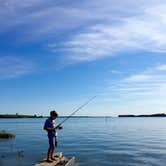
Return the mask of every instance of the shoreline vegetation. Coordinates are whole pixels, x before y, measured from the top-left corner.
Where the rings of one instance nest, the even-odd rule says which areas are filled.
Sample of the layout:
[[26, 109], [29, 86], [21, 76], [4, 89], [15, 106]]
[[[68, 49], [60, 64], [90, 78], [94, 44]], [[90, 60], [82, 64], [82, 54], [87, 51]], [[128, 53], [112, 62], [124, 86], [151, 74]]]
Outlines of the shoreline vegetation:
[[15, 113], [17, 114], [0, 114], [0, 118], [43, 118], [43, 116], [41, 115], [39, 116], [35, 114], [33, 115], [21, 114]]
[[8, 139], [15, 138], [15, 135], [11, 133], [7, 132], [3, 130], [4, 131], [0, 131], [0, 139]]
[[166, 114], [162, 113], [158, 113], [158, 114], [144, 115], [120, 115], [117, 117], [166, 117]]
[[[47, 118], [50, 116], [35, 115], [37, 114], [31, 115], [25, 114], [21, 114], [15, 113], [17, 114], [0, 114], [0, 118]], [[118, 117], [166, 117], [166, 114], [162, 113], [157, 113], [157, 114], [141, 115], [126, 114], [122, 115], [118, 115]], [[72, 118], [111, 118], [114, 116], [72, 116]], [[61, 116], [58, 118], [66, 118], [69, 116]]]
[[[43, 116], [41, 115], [39, 116], [35, 114], [36, 115], [32, 115], [20, 114], [0, 114], [0, 118], [47, 118], [50, 116]], [[70, 118], [110, 118], [113, 116], [73, 116]], [[59, 118], [66, 118], [69, 116], [59, 116]]]

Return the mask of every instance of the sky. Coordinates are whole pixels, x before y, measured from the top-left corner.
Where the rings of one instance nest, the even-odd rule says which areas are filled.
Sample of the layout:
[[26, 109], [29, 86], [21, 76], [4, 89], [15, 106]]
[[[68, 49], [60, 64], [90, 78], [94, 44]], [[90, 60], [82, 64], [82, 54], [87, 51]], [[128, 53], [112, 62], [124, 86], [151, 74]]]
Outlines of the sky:
[[0, 0], [0, 113], [20, 113], [29, 114], [48, 115], [50, 110], [55, 110], [61, 115], [67, 115], [86, 101], [93, 96], [97, 94], [97, 97], [76, 115], [102, 116], [116, 116], [120, 114], [139, 114], [166, 113], [166, 26], [166, 4], [165, 0], [139, 0], [135, 1], [131, 0], [85, 0], [83, 1], [67, 0]]

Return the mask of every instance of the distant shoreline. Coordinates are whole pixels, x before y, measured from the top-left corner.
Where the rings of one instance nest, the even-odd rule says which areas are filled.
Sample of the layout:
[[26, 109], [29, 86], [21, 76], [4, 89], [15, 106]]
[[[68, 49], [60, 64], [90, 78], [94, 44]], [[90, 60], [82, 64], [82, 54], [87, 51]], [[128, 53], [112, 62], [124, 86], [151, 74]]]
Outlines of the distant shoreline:
[[35, 114], [36, 115], [32, 115], [20, 114], [0, 114], [0, 118], [43, 118], [43, 116], [39, 116]]
[[[33, 115], [19, 114], [0, 114], [0, 118], [47, 118], [50, 116], [44, 116], [40, 115], [42, 116]], [[70, 118], [110, 118], [113, 116], [73, 116]], [[59, 116], [59, 118], [66, 118], [69, 116]]]
[[117, 117], [166, 117], [166, 114], [162, 113], [159, 113], [157, 114], [143, 115], [120, 115]]
[[[35, 115], [21, 114], [0, 114], [0, 119], [5, 118], [3, 119], [8, 118], [48, 118], [49, 116], [36, 115], [35, 113]], [[132, 117], [136, 118], [139, 117], [166, 117], [166, 114], [162, 113], [157, 113], [159, 114], [142, 115], [134, 115], [130, 114], [122, 115], [115, 116], [121, 118], [129, 117], [133, 118]], [[73, 116], [70, 118], [113, 118], [113, 116]], [[66, 118], [69, 116], [59, 116], [59, 118]]]

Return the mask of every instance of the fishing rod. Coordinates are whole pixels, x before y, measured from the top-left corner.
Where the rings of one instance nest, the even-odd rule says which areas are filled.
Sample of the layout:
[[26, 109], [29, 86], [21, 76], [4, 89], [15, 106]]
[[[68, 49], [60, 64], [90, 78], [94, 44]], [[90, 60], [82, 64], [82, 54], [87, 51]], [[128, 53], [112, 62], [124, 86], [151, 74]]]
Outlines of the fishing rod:
[[97, 97], [95, 96], [94, 96], [91, 98], [79, 107], [67, 117], [60, 123], [58, 123], [60, 124], [56, 126], [60, 126], [70, 118], [80, 110], [87, 105], [93, 100], [95, 100], [93, 99]]

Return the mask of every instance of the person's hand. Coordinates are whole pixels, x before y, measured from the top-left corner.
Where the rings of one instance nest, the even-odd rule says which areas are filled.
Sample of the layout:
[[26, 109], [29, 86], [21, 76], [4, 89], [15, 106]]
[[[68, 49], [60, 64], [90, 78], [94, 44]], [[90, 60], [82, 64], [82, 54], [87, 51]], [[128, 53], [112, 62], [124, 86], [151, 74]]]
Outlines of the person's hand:
[[63, 127], [60, 125], [59, 124], [56, 128], [60, 130], [62, 130]]
[[58, 126], [54, 126], [56, 127], [53, 127], [53, 131], [54, 130], [58, 129]]
[[54, 130], [59, 129], [61, 130], [63, 127], [61, 125], [57, 125], [57, 126], [53, 128]]

